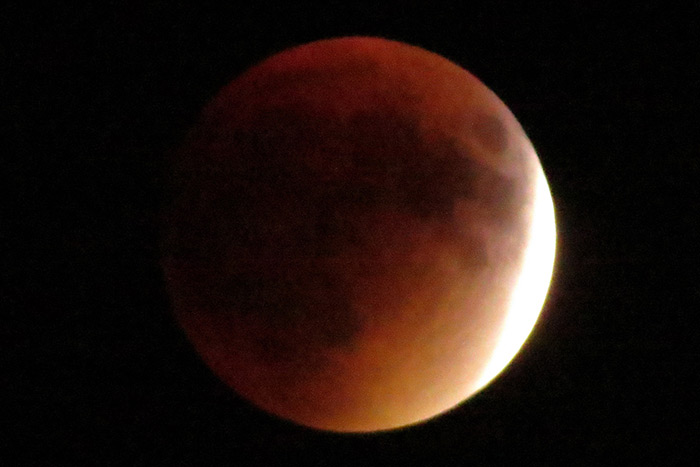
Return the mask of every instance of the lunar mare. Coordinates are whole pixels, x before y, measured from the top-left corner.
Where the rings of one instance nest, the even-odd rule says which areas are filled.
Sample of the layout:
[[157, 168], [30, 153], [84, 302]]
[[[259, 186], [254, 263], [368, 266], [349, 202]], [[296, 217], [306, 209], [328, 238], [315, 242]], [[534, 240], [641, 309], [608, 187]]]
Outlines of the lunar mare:
[[324, 430], [358, 432], [391, 429], [417, 423], [449, 410], [475, 393], [502, 370], [526, 339], [542, 307], [552, 270], [555, 236], [552, 200], [537, 155], [516, 119], [499, 99], [470, 73], [440, 56], [417, 47], [384, 39], [359, 37], [324, 40], [287, 50], [257, 65], [230, 83], [209, 103], [171, 163], [168, 203], [164, 211], [163, 268], [174, 313], [198, 353], [214, 373], [243, 397], [264, 410], [297, 423]]

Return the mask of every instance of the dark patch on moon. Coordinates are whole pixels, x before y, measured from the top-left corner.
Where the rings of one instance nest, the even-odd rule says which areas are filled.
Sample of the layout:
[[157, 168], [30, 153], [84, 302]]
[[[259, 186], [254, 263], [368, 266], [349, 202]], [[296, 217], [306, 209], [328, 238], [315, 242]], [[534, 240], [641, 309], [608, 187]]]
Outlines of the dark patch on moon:
[[479, 113], [474, 118], [472, 125], [473, 134], [487, 151], [492, 154], [503, 154], [508, 144], [508, 135], [507, 130], [501, 120], [498, 116], [484, 113]]
[[[216, 125], [199, 128], [180, 153], [172, 175], [174, 187], [172, 213], [167, 220], [166, 255], [179, 269], [175, 293], [187, 298], [180, 312], [187, 312], [188, 307], [265, 322], [270, 332], [260, 344], [262, 353], [272, 359], [292, 359], [311, 348], [349, 347], [363, 327], [360, 316], [354, 311], [349, 285], [343, 282], [343, 270], [332, 269], [328, 260], [349, 251], [374, 251], [366, 242], [387, 236], [367, 221], [366, 213], [398, 212], [457, 231], [454, 206], [459, 199], [485, 204], [494, 216], [494, 221], [504, 229], [515, 228], [519, 185], [465, 154], [447, 139], [428, 144], [420, 133], [417, 121], [402, 115], [382, 113], [360, 114], [343, 122], [293, 109], [271, 109], [259, 112], [247, 130]], [[496, 150], [503, 138], [501, 124], [485, 117], [477, 127], [481, 135], [494, 134], [485, 141]]]

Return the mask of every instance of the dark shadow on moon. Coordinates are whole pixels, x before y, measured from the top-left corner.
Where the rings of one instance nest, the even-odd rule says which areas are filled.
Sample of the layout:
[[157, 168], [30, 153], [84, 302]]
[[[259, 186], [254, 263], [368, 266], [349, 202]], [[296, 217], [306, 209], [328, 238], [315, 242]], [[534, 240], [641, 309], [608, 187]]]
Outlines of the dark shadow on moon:
[[[350, 348], [363, 327], [361, 316], [353, 309], [353, 296], [345, 278], [347, 272], [331, 263], [348, 252], [371, 255], [377, 242], [397, 241], [395, 233], [385, 232], [372, 220], [386, 213], [395, 213], [442, 227], [443, 242], [459, 242], [455, 203], [465, 201], [481, 205], [500, 229], [518, 231], [522, 183], [505, 177], [475, 159], [447, 139], [426, 143], [417, 122], [403, 115], [377, 113], [356, 115], [345, 122], [294, 110], [271, 109], [260, 113], [244, 127], [226, 128], [226, 119], [211, 115], [205, 126], [195, 130], [175, 161], [172, 176], [172, 204], [167, 211], [164, 242], [165, 262], [170, 265], [171, 293], [179, 297], [178, 313], [201, 309], [230, 318], [253, 319], [266, 325], [270, 332], [259, 342], [261, 355], [273, 360], [299, 358], [310, 349]], [[489, 261], [485, 247], [478, 239], [464, 238], [466, 255], [461, 259], [464, 269], [487, 267]], [[483, 117], [478, 122], [481, 131], [490, 132], [495, 118]], [[492, 140], [489, 144], [496, 148], [500, 141]], [[303, 336], [288, 332], [297, 329]]]

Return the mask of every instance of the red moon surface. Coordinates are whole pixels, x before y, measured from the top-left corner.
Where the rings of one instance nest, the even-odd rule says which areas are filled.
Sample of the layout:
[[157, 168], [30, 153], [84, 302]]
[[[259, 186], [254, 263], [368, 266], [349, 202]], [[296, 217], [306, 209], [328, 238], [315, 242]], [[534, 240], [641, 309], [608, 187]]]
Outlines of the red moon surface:
[[300, 425], [338, 432], [363, 432], [392, 429], [421, 422], [451, 409], [483, 387], [505, 367], [525, 341], [541, 309], [551, 277], [555, 245], [554, 211], [547, 183], [535, 151], [516, 119], [498, 97], [467, 71], [439, 55], [411, 45], [378, 38], [354, 37], [318, 41], [287, 50], [256, 65], [229, 84], [210, 102], [173, 159], [168, 178], [171, 188], [164, 217], [163, 266], [174, 313], [201, 358], [222, 381], [259, 408]]

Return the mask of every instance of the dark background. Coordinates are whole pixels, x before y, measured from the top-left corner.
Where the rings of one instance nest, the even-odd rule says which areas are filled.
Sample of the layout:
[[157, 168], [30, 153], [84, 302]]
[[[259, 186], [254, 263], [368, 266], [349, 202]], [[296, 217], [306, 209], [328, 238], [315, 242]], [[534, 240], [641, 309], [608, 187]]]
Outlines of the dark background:
[[[695, 317], [700, 309], [697, 254], [700, 151], [697, 111], [700, 5], [696, 3], [635, 2], [633, 8], [597, 7], [591, 2], [540, 2], [535, 9], [518, 2], [491, 2], [487, 7], [461, 1], [448, 8], [351, 2], [290, 3], [283, 8], [250, 1], [239, 6], [213, 7], [162, 2], [98, 2], [82, 7], [5, 4], [0, 12], [3, 146], [2, 250], [0, 383], [9, 391], [0, 404], [0, 465], [396, 465], [406, 463], [425, 465], [620, 464], [629, 458], [655, 465], [690, 464], [699, 429], [694, 377], [698, 370]], [[343, 35], [373, 35], [413, 43], [443, 55], [473, 72], [511, 108], [537, 148], [554, 196], [559, 236], [554, 280], [546, 306], [526, 346], [500, 378], [467, 403], [429, 423], [394, 432], [371, 435], [341, 435], [317, 432], [268, 417], [240, 400], [202, 364], [171, 317], [158, 262], [158, 214], [166, 153], [177, 145], [203, 105], [225, 84], [246, 68], [277, 51], [312, 40]]]

